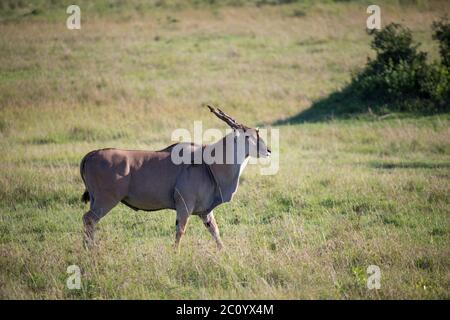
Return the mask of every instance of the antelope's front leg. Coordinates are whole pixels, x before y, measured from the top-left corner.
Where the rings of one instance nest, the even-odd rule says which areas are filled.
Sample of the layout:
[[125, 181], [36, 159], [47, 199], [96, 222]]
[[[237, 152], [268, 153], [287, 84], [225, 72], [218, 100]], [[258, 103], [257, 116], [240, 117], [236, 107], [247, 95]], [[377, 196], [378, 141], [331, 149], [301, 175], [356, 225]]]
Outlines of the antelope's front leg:
[[200, 215], [201, 218], [205, 226], [208, 230], [216, 242], [217, 246], [219, 250], [223, 248], [223, 243], [220, 237], [220, 234], [217, 223], [214, 216], [213, 211], [209, 213], [204, 215]]
[[176, 225], [176, 234], [174, 248], [177, 252], [179, 250], [180, 242], [181, 239], [185, 232], [186, 227], [189, 215], [185, 210], [178, 210], [177, 208]]
[[192, 200], [187, 197], [183, 197], [182, 193], [175, 187], [175, 193], [174, 198], [176, 206], [176, 235], [174, 248], [178, 252], [181, 238], [185, 232], [185, 230], [189, 216], [191, 215], [193, 208]]

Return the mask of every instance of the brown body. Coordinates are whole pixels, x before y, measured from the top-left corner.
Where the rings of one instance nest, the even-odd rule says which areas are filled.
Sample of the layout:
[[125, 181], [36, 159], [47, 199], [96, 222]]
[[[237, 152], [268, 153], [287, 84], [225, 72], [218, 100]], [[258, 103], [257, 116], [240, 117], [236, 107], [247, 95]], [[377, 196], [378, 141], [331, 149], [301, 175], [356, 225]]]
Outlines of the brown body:
[[[175, 165], [171, 159], [172, 146], [160, 151], [140, 151], [113, 149], [96, 150], [86, 155], [81, 164], [81, 173], [88, 190], [92, 207], [105, 210], [114, 203], [122, 202], [132, 208], [138, 210], [151, 211], [165, 209], [176, 209], [176, 187], [180, 192], [187, 187], [183, 182], [190, 181], [189, 185], [192, 189], [190, 197], [195, 196], [192, 191], [196, 190], [204, 196], [214, 189], [214, 181], [209, 179], [209, 175], [204, 165], [186, 164]], [[198, 202], [192, 210], [197, 213], [201, 213], [210, 205], [209, 201]], [[107, 206], [104, 200], [108, 194]], [[194, 149], [199, 147], [191, 145]]]
[[[80, 166], [80, 172], [87, 191], [83, 195], [83, 200], [90, 201], [90, 209], [83, 217], [87, 245], [93, 241], [95, 224], [120, 202], [136, 210], [151, 211], [165, 209], [173, 209], [177, 211], [176, 230], [176, 247], [184, 231], [188, 219], [191, 214], [199, 215], [216, 241], [219, 248], [222, 247], [218, 228], [213, 215], [213, 208], [222, 203], [230, 201], [238, 186], [240, 175], [248, 157], [262, 155], [267, 156], [270, 152], [263, 142], [255, 132], [249, 131], [254, 129], [247, 128], [251, 138], [247, 140], [248, 146], [244, 154], [232, 164], [218, 163], [207, 164], [203, 162], [201, 164], [187, 163], [175, 164], [172, 160], [171, 156], [173, 148], [182, 147], [184, 152], [194, 153], [203, 151], [204, 147], [188, 143], [176, 144], [159, 151], [139, 151], [112, 149], [103, 149], [90, 152], [82, 160]], [[237, 129], [231, 135], [231, 139], [224, 138], [216, 143], [224, 145], [230, 141], [236, 143], [239, 133]], [[259, 146], [255, 152], [251, 146]]]

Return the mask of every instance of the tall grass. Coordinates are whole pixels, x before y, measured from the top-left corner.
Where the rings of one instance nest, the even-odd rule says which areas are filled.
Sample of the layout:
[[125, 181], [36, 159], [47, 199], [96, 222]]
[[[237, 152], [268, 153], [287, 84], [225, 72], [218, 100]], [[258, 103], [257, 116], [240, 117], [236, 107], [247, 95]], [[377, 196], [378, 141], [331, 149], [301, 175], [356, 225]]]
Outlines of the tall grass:
[[[82, 4], [82, 30], [70, 31], [65, 28], [66, 12], [44, 8], [35, 15], [22, 17], [16, 9], [0, 25], [0, 185], [0, 298], [142, 298], [151, 299], [184, 298], [307, 298], [351, 299], [410, 298], [416, 299], [449, 298], [449, 264], [450, 120], [447, 114], [429, 117], [393, 116], [380, 119], [369, 114], [364, 119], [330, 120], [324, 122], [280, 125], [280, 170], [276, 176], [260, 176], [257, 167], [248, 167], [233, 202], [219, 207], [215, 214], [227, 249], [216, 253], [214, 243], [199, 219], [192, 216], [178, 256], [172, 252], [175, 218], [173, 211], [135, 212], [120, 204], [98, 224], [97, 245], [92, 251], [83, 250], [81, 216], [88, 208], [78, 200], [83, 190], [77, 164], [86, 152], [103, 147], [158, 149], [170, 144], [170, 134], [174, 128], [191, 128], [194, 120], [204, 120], [204, 128], [221, 126], [201, 105], [205, 103], [218, 104], [242, 122], [252, 126], [275, 123], [308, 108], [312, 102], [346, 85], [353, 69], [362, 66], [370, 52], [365, 28], [366, 8], [362, 2], [292, 4], [276, 6], [205, 6], [174, 9], [162, 6], [155, 10], [107, 9], [106, 13]], [[404, 19], [431, 57], [438, 57], [438, 48], [432, 43], [430, 25], [448, 6], [444, 1], [402, 6], [389, 2], [382, 6], [383, 23]], [[73, 263], [82, 268], [82, 290], [68, 290], [66, 268]], [[381, 290], [367, 290], [367, 266], [378, 265], [382, 271]], [[101, 6], [123, 2], [104, 1]]]

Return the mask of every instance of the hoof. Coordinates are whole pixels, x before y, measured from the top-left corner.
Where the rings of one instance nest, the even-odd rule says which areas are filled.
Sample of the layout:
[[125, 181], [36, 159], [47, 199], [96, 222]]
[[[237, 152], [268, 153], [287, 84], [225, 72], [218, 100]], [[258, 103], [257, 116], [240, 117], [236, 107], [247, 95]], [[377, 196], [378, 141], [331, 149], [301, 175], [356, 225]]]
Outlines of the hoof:
[[94, 245], [94, 240], [91, 238], [85, 235], [84, 239], [83, 240], [83, 244], [84, 248], [88, 250], [89, 249], [91, 249]]

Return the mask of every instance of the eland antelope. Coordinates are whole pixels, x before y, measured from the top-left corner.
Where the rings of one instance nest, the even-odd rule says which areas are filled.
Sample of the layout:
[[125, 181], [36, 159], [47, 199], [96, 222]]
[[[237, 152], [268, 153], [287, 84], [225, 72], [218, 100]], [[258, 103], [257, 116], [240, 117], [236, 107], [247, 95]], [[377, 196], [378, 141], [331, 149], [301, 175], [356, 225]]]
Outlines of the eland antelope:
[[[90, 210], [83, 215], [85, 234], [85, 243], [89, 246], [94, 241], [94, 229], [99, 220], [120, 202], [136, 210], [154, 211], [165, 209], [176, 209], [176, 227], [175, 248], [178, 249], [181, 237], [184, 233], [188, 219], [192, 215], [198, 215], [216, 242], [219, 249], [223, 247], [213, 210], [216, 206], [231, 200], [238, 187], [239, 179], [249, 157], [270, 157], [270, 151], [259, 135], [259, 130], [240, 124], [219, 109], [208, 106], [211, 112], [230, 126], [234, 130], [215, 143], [203, 146], [190, 143], [177, 143], [158, 151], [141, 151], [123, 150], [110, 148], [92, 151], [85, 155], [80, 164], [80, 173], [86, 189], [82, 197], [83, 202], [90, 202]], [[214, 162], [186, 163], [177, 164], [173, 161], [174, 151], [181, 148], [180, 154], [202, 152], [208, 149], [214, 157]]]

